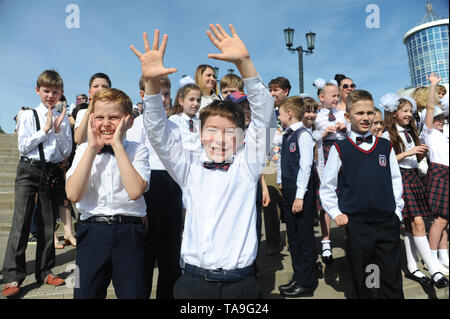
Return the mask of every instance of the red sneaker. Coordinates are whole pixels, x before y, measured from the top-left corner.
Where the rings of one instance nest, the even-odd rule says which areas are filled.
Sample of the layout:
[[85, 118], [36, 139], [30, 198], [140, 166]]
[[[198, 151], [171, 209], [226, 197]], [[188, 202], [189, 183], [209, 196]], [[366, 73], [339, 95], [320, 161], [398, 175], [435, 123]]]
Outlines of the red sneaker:
[[19, 282], [13, 281], [15, 282], [11, 282], [4, 285], [2, 292], [2, 296], [7, 297], [11, 297], [16, 296], [18, 295], [20, 291], [20, 287], [18, 283]]
[[51, 273], [44, 279], [44, 283], [50, 285], [55, 286], [59, 286], [65, 284], [65, 281], [60, 277]]

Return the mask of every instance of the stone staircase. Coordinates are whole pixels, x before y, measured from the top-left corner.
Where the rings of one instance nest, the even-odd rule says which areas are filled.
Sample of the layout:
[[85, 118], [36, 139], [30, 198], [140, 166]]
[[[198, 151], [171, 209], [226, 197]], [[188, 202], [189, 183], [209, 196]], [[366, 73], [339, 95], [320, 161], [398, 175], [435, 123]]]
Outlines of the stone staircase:
[[20, 155], [17, 144], [17, 136], [14, 134], [0, 134], [0, 229], [4, 230], [9, 229], [11, 223], [11, 219], [14, 207], [14, 184], [16, 173], [17, 165]]

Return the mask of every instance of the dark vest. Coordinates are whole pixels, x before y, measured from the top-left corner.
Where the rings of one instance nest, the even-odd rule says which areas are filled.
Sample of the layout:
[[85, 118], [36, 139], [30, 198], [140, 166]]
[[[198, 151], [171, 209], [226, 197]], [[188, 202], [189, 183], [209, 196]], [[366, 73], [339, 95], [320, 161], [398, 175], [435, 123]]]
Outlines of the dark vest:
[[360, 148], [349, 138], [335, 143], [338, 152], [342, 163], [338, 178], [338, 204], [340, 211], [347, 214], [352, 218], [363, 221], [386, 221], [391, 219], [394, 215], [396, 207], [392, 184], [392, 179], [389, 159], [392, 146], [390, 142], [386, 139], [377, 137], [373, 146], [370, 150], [365, 151]]
[[298, 145], [298, 141], [299, 137], [302, 133], [306, 132], [311, 135], [311, 133], [305, 127], [301, 127], [292, 133], [288, 138], [286, 134], [283, 137], [281, 152], [281, 169], [282, 175], [281, 179], [283, 188], [297, 188], [297, 177], [299, 169], [300, 151]]

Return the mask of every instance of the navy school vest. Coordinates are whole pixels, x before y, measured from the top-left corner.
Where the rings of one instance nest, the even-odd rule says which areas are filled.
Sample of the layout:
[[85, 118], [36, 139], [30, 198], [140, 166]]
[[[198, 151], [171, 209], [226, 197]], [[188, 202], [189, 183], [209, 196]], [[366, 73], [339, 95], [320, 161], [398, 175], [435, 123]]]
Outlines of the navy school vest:
[[298, 145], [298, 140], [301, 134], [306, 132], [312, 136], [310, 132], [305, 127], [301, 127], [295, 131], [288, 137], [284, 134], [283, 138], [281, 150], [281, 172], [282, 176], [281, 179], [283, 188], [297, 188], [297, 177], [299, 169], [300, 151]]
[[396, 205], [393, 190], [390, 163], [389, 159], [392, 146], [390, 141], [386, 139], [377, 137], [373, 146], [370, 150], [366, 151], [360, 148], [349, 138], [339, 141], [334, 144], [339, 154], [342, 164], [338, 177], [338, 204], [340, 211], [357, 220], [369, 222], [386, 221], [391, 219], [395, 214]]

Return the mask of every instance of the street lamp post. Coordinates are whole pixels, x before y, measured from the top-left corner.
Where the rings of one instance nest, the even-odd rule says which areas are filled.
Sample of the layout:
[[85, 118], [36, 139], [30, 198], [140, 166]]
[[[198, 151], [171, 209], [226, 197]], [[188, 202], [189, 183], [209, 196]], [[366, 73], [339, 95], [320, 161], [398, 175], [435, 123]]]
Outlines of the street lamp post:
[[308, 49], [304, 50], [300, 44], [297, 48], [292, 48], [293, 45], [294, 29], [288, 28], [284, 29], [284, 33], [286, 45], [288, 50], [292, 53], [298, 52], [299, 64], [299, 90], [301, 95], [304, 91], [303, 76], [303, 53], [312, 54], [314, 49], [315, 43], [315, 38], [316, 34], [311, 31], [305, 34], [307, 42]]

